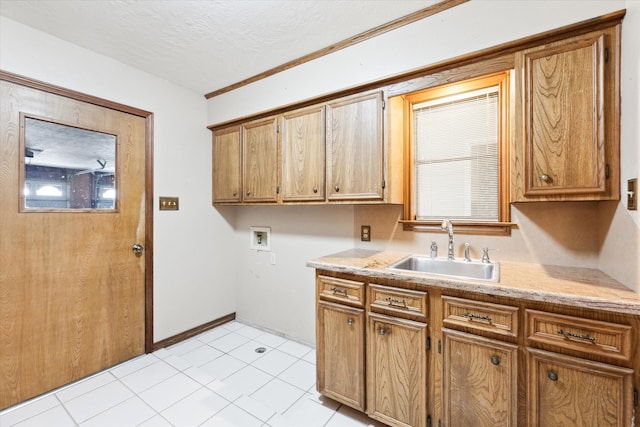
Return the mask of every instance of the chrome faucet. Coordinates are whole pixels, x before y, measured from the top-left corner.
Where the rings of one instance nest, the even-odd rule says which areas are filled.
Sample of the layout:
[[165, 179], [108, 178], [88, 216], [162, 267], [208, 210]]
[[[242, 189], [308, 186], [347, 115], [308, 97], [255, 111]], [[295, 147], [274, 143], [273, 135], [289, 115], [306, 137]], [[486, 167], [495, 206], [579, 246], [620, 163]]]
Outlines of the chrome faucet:
[[454, 234], [453, 230], [453, 226], [450, 220], [448, 219], [444, 219], [441, 225], [441, 229], [444, 230], [448, 231], [448, 238], [449, 236], [448, 243], [448, 260], [454, 260], [454, 249], [453, 234]]

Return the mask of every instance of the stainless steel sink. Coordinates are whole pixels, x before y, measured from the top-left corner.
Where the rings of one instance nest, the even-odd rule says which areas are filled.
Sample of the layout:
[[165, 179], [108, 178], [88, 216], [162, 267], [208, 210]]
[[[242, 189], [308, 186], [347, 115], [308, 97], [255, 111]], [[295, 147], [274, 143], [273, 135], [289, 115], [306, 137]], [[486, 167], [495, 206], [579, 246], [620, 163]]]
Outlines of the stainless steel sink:
[[410, 255], [388, 266], [387, 269], [424, 273], [452, 277], [499, 282], [499, 264], [494, 262], [488, 263], [477, 261], [451, 260], [440, 258], [431, 258], [426, 256], [416, 255]]

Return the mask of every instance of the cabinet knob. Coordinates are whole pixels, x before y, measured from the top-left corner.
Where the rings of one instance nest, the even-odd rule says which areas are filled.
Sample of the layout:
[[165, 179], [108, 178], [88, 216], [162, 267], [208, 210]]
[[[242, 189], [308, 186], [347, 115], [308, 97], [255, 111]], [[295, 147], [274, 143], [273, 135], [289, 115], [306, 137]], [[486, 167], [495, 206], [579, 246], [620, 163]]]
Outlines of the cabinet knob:
[[313, 187], [313, 192], [316, 193], [318, 192], [318, 187], [316, 186]]
[[247, 196], [249, 196], [251, 193], [251, 191], [249, 190], [246, 191]]
[[542, 173], [539, 178], [540, 178], [541, 181], [549, 183], [550, 181], [551, 183], [551, 177], [545, 173]]
[[335, 191], [338, 192], [340, 191], [340, 189], [339, 185], [335, 185], [334, 188]]
[[558, 379], [558, 374], [552, 371], [548, 371], [547, 375], [550, 380], [553, 381], [557, 381]]
[[233, 197], [237, 196], [237, 191], [233, 191], [232, 196], [233, 194]]
[[347, 321], [347, 324], [350, 326], [352, 326], [354, 322], [355, 321], [351, 318], [350, 317]]
[[388, 332], [388, 330], [382, 327], [380, 327], [378, 331], [379, 333], [379, 335], [383, 336], [387, 334]]
[[493, 365], [498, 366], [500, 364], [501, 360], [502, 359], [498, 356], [494, 355], [495, 356], [492, 356], [490, 360]]

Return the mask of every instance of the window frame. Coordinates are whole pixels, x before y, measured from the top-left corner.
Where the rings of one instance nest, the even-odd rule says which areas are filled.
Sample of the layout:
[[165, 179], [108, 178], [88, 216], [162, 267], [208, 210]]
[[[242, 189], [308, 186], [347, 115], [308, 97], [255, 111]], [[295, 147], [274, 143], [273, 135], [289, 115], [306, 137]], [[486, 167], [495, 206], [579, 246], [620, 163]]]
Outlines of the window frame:
[[513, 225], [510, 221], [510, 190], [509, 186], [510, 172], [509, 140], [512, 116], [511, 111], [514, 104], [511, 99], [513, 79], [513, 70], [502, 71], [423, 89], [402, 95], [402, 115], [404, 123], [404, 148], [405, 190], [404, 219], [400, 220], [405, 230], [426, 231], [439, 231], [442, 219], [416, 220], [416, 198], [414, 158], [413, 124], [413, 106], [426, 101], [484, 88], [495, 86], [499, 87], [498, 152], [498, 221], [489, 221], [458, 219], [452, 220], [458, 231], [468, 234], [510, 234]]

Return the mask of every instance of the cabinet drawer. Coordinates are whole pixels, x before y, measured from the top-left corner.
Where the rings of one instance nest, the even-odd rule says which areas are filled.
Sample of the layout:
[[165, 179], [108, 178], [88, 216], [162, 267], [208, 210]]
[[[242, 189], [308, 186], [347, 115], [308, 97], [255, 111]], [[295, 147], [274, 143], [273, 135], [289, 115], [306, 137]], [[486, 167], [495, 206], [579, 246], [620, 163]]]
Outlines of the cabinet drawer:
[[518, 308], [510, 306], [496, 304], [448, 296], [443, 296], [443, 322], [445, 326], [453, 328], [462, 327], [478, 331], [488, 332], [511, 337], [516, 337], [518, 333]]
[[632, 327], [628, 325], [545, 312], [533, 310], [526, 310], [526, 334], [528, 345], [544, 344], [577, 351], [587, 354], [603, 356], [620, 360], [629, 361], [631, 357], [632, 344], [631, 340], [632, 332]]
[[320, 300], [325, 300], [348, 304], [353, 306], [364, 307], [364, 283], [350, 280], [319, 275], [317, 281], [318, 296]]
[[369, 284], [369, 307], [371, 311], [391, 314], [401, 317], [408, 317], [419, 320], [425, 321], [428, 313], [428, 297], [426, 292], [398, 288], [374, 284]]

